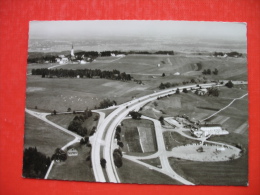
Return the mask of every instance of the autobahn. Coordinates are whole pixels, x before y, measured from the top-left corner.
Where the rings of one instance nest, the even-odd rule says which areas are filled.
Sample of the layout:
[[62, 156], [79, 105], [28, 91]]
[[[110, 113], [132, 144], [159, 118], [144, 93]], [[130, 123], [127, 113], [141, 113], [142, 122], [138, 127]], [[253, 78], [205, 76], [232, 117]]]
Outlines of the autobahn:
[[[120, 183], [120, 179], [118, 176], [113, 160], [113, 151], [115, 147], [114, 137], [116, 128], [124, 118], [128, 115], [130, 111], [139, 110], [142, 106], [151, 101], [155, 100], [159, 97], [170, 95], [174, 94], [178, 88], [180, 92], [185, 88], [189, 91], [191, 88], [196, 89], [200, 87], [204, 88], [208, 88], [214, 86], [224, 86], [228, 81], [223, 79], [222, 84], [217, 85], [215, 82], [211, 83], [203, 84], [196, 85], [196, 84], [178, 87], [168, 89], [153, 93], [154, 94], [146, 95], [144, 96], [125, 103], [118, 106], [116, 110], [115, 110], [106, 117], [100, 125], [92, 139], [92, 150], [91, 157], [94, 175], [97, 182], [106, 182], [105, 176], [103, 171], [106, 171], [109, 182]], [[106, 160], [106, 169], [102, 169], [100, 162], [101, 158], [101, 154]], [[243, 81], [235, 81], [234, 84], [247, 84], [247, 82]], [[181, 178], [180, 176], [177, 177]]]

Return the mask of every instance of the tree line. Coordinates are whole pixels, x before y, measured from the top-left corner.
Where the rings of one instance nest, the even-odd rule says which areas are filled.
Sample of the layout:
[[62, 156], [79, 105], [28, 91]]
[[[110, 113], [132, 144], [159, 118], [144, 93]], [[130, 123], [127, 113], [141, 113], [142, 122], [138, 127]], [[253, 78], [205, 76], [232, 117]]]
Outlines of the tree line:
[[97, 108], [96, 106], [95, 109], [102, 109], [110, 107], [114, 105], [117, 105], [117, 102], [115, 100], [111, 100], [107, 98], [107, 99], [102, 100]]
[[63, 77], [68, 78], [66, 77], [74, 78], [78, 76], [81, 78], [89, 78], [98, 77], [108, 79], [117, 80], [128, 81], [132, 78], [130, 74], [126, 74], [125, 72], [121, 73], [120, 71], [115, 69], [111, 71], [96, 69], [79, 69], [75, 70], [69, 69], [52, 69], [43, 68], [39, 69], [32, 69], [31, 73], [33, 74], [31, 75], [41, 75], [43, 78], [48, 77], [50, 78], [55, 77]]
[[[83, 59], [82, 56], [84, 56], [84, 58], [91, 58], [91, 61], [98, 57], [99, 56], [111, 56], [111, 54], [116, 54], [114, 55], [122, 54], [126, 55], [131, 54], [145, 54], [150, 55], [155, 54], [170, 55], [174, 55], [174, 51], [158, 51], [154, 52], [144, 51], [127, 51], [113, 50], [111, 51], [103, 51], [99, 52], [95, 51], [83, 51], [75, 52], [75, 60], [79, 60]], [[55, 54], [40, 54], [36, 56], [30, 56], [30, 53], [28, 59], [27, 57], [27, 62], [30, 63], [43, 63], [46, 61], [50, 62], [51, 63], [55, 63], [57, 57], [58, 59], [60, 54], [53, 55]], [[70, 59], [71, 59], [71, 54], [66, 54], [68, 55], [63, 55], [65, 56]]]
[[215, 68], [212, 72], [211, 70], [212, 69], [204, 69], [202, 72], [202, 74], [207, 75], [211, 75], [211, 73], [215, 74], [213, 75], [218, 75], [218, 69]]
[[239, 53], [235, 51], [226, 53], [220, 52], [215, 52], [212, 54], [216, 57], [217, 56], [222, 56], [226, 55], [230, 57], [242, 57], [242, 53]]
[[[69, 130], [78, 134], [79, 135], [84, 137], [85, 136], [88, 134], [88, 129], [85, 127], [83, 127], [83, 123], [84, 123], [86, 119], [92, 116], [92, 112], [89, 110], [87, 109], [84, 111], [85, 112], [79, 115], [76, 115], [70, 123], [68, 127], [68, 131]], [[92, 133], [94, 134], [95, 132], [95, 128], [91, 130], [90, 134]], [[92, 132], [93, 130], [94, 132]]]

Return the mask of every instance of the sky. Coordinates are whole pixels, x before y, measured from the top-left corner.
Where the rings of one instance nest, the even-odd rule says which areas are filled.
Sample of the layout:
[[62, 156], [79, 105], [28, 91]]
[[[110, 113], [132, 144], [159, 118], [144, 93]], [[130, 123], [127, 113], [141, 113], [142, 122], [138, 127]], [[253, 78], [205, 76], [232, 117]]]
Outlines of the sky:
[[141, 41], [149, 38], [155, 42], [159, 42], [164, 40], [164, 43], [168, 41], [173, 44], [181, 39], [189, 42], [193, 41], [195, 45], [198, 42], [209, 42], [216, 43], [220, 41], [224, 43], [226, 42], [241, 43], [246, 45], [246, 23], [228, 22], [206, 22], [184, 21], [137, 20], [94, 20], [90, 21], [31, 21], [29, 35], [30, 40], [35, 39], [62, 40], [97, 40], [101, 41], [110, 39], [112, 41], [123, 37], [122, 44], [124, 44], [124, 40], [128, 41], [137, 37]]
[[175, 21], [167, 21], [131, 20], [102, 20], [93, 20], [91, 21], [34, 21], [30, 22], [30, 37], [33, 38], [87, 38], [97, 36], [126, 36], [124, 35], [133, 36], [171, 36], [176, 37], [181, 36], [205, 38], [216, 39], [221, 38], [219, 39], [245, 40], [246, 30], [246, 23], [208, 22]]

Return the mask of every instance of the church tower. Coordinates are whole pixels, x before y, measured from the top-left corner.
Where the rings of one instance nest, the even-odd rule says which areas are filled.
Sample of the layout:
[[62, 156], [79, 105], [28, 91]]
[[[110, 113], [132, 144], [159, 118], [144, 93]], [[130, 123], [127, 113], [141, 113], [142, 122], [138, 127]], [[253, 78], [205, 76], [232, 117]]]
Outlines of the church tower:
[[71, 56], [74, 57], [75, 56], [74, 53], [73, 43], [72, 45], [71, 52]]

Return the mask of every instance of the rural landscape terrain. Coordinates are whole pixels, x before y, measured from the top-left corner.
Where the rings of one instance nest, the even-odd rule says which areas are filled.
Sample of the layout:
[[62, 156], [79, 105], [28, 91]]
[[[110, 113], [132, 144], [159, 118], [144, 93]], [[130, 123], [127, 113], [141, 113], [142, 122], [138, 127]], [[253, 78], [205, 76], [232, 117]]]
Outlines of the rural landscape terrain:
[[[191, 49], [180, 50], [160, 49], [132, 49], [110, 49], [84, 50], [80, 43], [71, 41], [65, 48], [54, 52], [45, 48], [64, 48], [56, 42], [35, 39], [30, 41], [28, 56], [24, 144], [23, 177], [62, 180], [97, 182], [154, 184], [195, 185], [225, 185], [248, 186], [248, 107], [247, 54], [241, 50], [231, 50], [212, 47], [206, 51]], [[44, 48], [41, 52], [39, 48]]]

